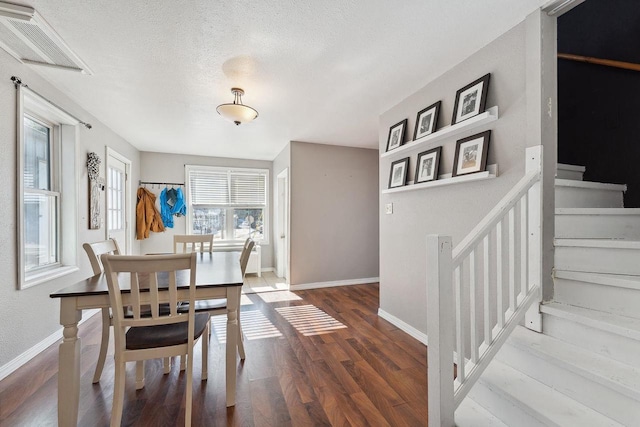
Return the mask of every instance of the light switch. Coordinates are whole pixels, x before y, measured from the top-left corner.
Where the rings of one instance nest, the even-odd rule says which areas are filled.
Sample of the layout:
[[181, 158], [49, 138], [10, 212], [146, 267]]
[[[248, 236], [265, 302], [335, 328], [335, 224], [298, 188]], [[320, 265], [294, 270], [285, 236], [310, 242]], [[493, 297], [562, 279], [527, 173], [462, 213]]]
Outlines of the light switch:
[[393, 203], [387, 203], [385, 206], [385, 213], [388, 214], [393, 214]]

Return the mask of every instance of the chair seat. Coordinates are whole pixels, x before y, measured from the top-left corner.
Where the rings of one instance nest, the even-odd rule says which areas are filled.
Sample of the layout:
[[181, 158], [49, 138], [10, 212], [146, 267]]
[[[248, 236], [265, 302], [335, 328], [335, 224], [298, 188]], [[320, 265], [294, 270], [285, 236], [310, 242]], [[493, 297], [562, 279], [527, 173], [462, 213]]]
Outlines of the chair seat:
[[[185, 344], [188, 342], [188, 321], [178, 323], [154, 326], [134, 327], [130, 328], [126, 333], [126, 348], [130, 350], [136, 350]], [[202, 335], [210, 318], [209, 313], [198, 313], [195, 316], [194, 340]]]
[[[208, 311], [221, 309], [225, 309], [227, 305], [227, 301], [225, 297], [220, 299], [201, 300], [195, 301], [195, 312], [204, 312]], [[184, 313], [188, 312], [189, 308], [189, 303], [185, 302], [180, 304], [178, 308], [178, 313]]]

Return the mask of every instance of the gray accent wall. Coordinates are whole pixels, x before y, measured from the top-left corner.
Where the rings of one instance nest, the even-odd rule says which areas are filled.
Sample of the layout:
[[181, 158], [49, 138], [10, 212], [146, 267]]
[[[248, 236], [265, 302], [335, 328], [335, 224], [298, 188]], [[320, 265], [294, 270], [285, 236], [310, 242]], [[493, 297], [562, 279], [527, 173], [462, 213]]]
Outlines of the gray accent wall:
[[290, 230], [290, 263], [291, 275], [290, 282], [292, 286], [316, 283], [376, 278], [379, 274], [378, 255], [379, 250], [378, 223], [378, 150], [298, 142], [291, 142], [290, 153]]
[[[112, 131], [26, 66], [20, 63], [0, 49], [0, 69], [2, 73], [0, 81], [0, 178], [4, 185], [5, 202], [0, 205], [0, 275], [3, 279], [0, 288], [0, 300], [2, 304], [0, 311], [0, 368], [60, 329], [59, 318], [59, 300], [49, 298], [50, 293], [90, 276], [92, 271], [81, 243], [105, 240], [105, 226], [98, 230], [88, 230], [88, 181], [86, 165], [87, 153], [93, 151], [99, 154], [102, 160], [100, 167], [102, 177], [105, 178], [105, 149], [107, 145], [132, 161], [131, 180], [138, 181], [139, 153], [132, 145]], [[35, 91], [41, 94], [72, 114], [93, 125], [91, 131], [79, 125], [76, 164], [76, 174], [79, 178], [77, 208], [78, 227], [77, 232], [77, 255], [79, 271], [24, 290], [17, 290], [17, 240], [16, 147], [16, 90], [9, 78], [13, 75], [18, 76]], [[133, 253], [139, 252], [139, 245], [134, 241]], [[74, 78], [83, 79], [88, 77], [77, 74]], [[135, 194], [132, 194], [132, 205], [135, 205]]]
[[[185, 165], [195, 165], [268, 169], [271, 182], [273, 177], [272, 162], [268, 161], [225, 158], [149, 152], [140, 152], [140, 175], [142, 181], [155, 182], [168, 182], [185, 183]], [[174, 217], [174, 228], [168, 228], [162, 233], [151, 232], [149, 238], [139, 241], [141, 253], [168, 252], [173, 252], [173, 234], [186, 234], [186, 217]], [[269, 244], [261, 247], [262, 268], [273, 268], [273, 187], [270, 181], [269, 188]], [[147, 186], [147, 188], [159, 197], [160, 193], [164, 187], [157, 187]], [[138, 181], [136, 181], [133, 188], [136, 193]]]
[[[541, 144], [541, 62], [540, 16], [537, 11], [525, 21], [513, 28], [447, 72], [380, 116], [379, 147], [381, 154], [385, 151], [390, 126], [408, 117], [406, 141], [412, 140], [417, 112], [441, 99], [442, 103], [438, 128], [451, 123], [456, 91], [487, 73], [492, 73], [486, 108], [498, 105], [500, 119], [477, 131], [492, 130], [487, 164], [498, 164], [497, 179], [380, 195], [380, 314], [391, 316], [422, 333], [426, 333], [426, 234], [452, 235], [454, 248], [468, 233], [524, 175], [525, 163], [525, 147]], [[440, 174], [451, 173], [456, 143], [455, 138], [443, 142]], [[394, 158], [380, 158], [379, 184], [382, 191], [388, 187], [390, 166]], [[409, 180], [412, 180], [419, 149], [399, 157], [410, 156]], [[531, 120], [538, 126], [535, 135], [527, 136], [528, 124], [531, 129]], [[393, 214], [385, 214], [385, 206], [388, 202], [393, 204]], [[538, 60], [532, 64], [528, 59], [532, 55]], [[534, 66], [533, 70], [527, 71], [527, 66]]]

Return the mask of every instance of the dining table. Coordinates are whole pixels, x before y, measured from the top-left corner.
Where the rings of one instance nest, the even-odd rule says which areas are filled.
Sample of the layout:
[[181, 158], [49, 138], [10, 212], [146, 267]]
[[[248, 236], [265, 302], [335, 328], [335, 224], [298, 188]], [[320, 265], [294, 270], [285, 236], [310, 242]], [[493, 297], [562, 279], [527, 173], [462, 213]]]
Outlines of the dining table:
[[[81, 342], [78, 336], [78, 323], [82, 318], [82, 310], [99, 309], [110, 306], [106, 276], [102, 273], [88, 278], [52, 293], [50, 297], [60, 300], [60, 323], [63, 327], [63, 337], [59, 347], [58, 402], [58, 426], [63, 427], [77, 425], [79, 401]], [[239, 252], [207, 252], [197, 254], [195, 300], [227, 298], [226, 367], [226, 406], [235, 406], [237, 341], [239, 335], [238, 316], [243, 278], [239, 263]], [[178, 300], [188, 300], [189, 283], [187, 279], [178, 288]], [[125, 305], [129, 303], [131, 294], [123, 279], [122, 300]], [[168, 292], [160, 292], [160, 302], [168, 302]]]

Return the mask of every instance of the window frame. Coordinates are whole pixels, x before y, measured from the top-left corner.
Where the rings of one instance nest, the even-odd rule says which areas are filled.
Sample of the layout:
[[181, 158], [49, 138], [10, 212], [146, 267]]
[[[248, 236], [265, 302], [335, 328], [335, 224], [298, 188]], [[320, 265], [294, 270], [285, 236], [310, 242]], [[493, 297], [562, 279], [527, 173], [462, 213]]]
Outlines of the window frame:
[[[74, 272], [79, 270], [77, 252], [77, 194], [78, 178], [76, 173], [77, 155], [77, 120], [25, 86], [18, 86], [17, 91], [16, 126], [17, 144], [16, 174], [17, 192], [17, 256], [18, 260], [17, 277], [17, 289], [25, 289]], [[50, 128], [50, 190], [46, 191], [36, 189], [27, 191], [40, 194], [57, 193], [56, 214], [56, 239], [57, 263], [36, 268], [27, 273], [25, 269], [25, 189], [24, 181], [25, 163], [25, 143], [24, 120], [26, 116]], [[64, 170], [60, 167], [63, 162], [66, 166]]]
[[[194, 212], [193, 204], [191, 199], [190, 176], [190, 172], [195, 171], [211, 171], [221, 173], [226, 173], [228, 177], [233, 173], [255, 173], [264, 175], [265, 179], [265, 202], [264, 206], [244, 204], [232, 205], [217, 204], [207, 205], [212, 208], [221, 209], [225, 211], [225, 234], [229, 234], [233, 232], [234, 228], [233, 223], [233, 212], [237, 209], [263, 209], [263, 239], [254, 239], [257, 245], [269, 245], [270, 241], [270, 192], [269, 188], [270, 184], [270, 170], [266, 168], [223, 167], [219, 166], [193, 165], [185, 165], [185, 195], [187, 206], [186, 234], [193, 234]], [[244, 243], [245, 239], [228, 239], [215, 239], [216, 245], [220, 247], [235, 247]]]

